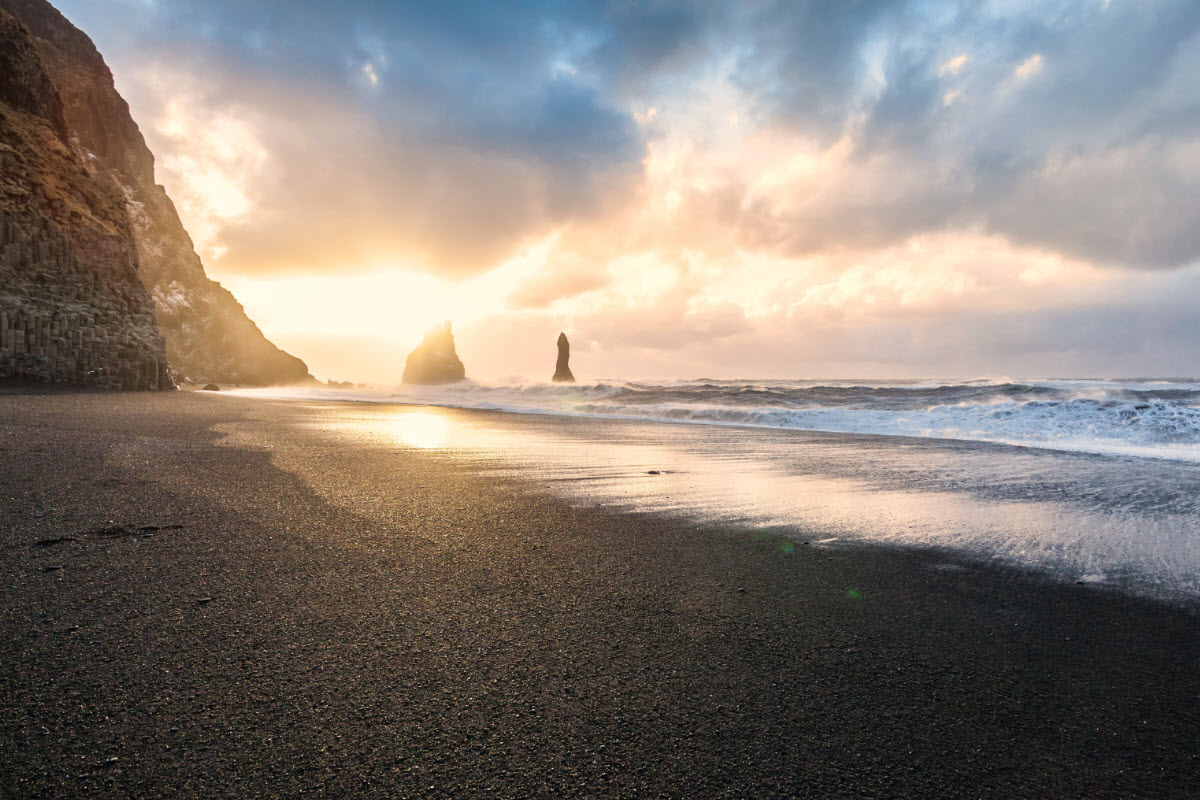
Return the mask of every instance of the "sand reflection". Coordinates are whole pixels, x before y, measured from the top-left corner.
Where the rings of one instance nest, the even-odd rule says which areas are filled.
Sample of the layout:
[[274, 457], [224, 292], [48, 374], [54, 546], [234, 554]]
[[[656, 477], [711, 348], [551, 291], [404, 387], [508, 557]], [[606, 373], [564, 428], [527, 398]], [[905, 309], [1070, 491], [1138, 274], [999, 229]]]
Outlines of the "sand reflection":
[[[389, 406], [329, 406], [314, 427], [362, 441], [440, 451], [481, 471], [520, 478], [576, 504], [683, 516], [701, 522], [766, 529], [817, 547], [855, 540], [942, 550], [981, 560], [1038, 568], [1071, 580], [1120, 583], [1153, 595], [1200, 595], [1197, 518], [1190, 492], [1164, 493], [1169, 474], [1181, 473], [1179, 465], [1041, 453], [1012, 448], [742, 429]], [[1153, 504], [1129, 489], [1138, 473], [1150, 471], [1141, 478], [1159, 487]]]
[[446, 447], [450, 439], [451, 423], [443, 414], [424, 412], [407, 412], [392, 415], [381, 421], [384, 432], [406, 446], [421, 449], [441, 449]]

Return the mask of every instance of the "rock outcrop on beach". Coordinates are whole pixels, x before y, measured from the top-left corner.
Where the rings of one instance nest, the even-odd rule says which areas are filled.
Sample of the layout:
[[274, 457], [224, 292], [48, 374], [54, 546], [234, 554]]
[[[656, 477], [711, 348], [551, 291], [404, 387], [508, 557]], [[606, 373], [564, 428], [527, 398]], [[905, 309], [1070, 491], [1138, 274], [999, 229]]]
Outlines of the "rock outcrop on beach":
[[[54, 131], [66, 134], [65, 142], [82, 159], [90, 172], [108, 177], [119, 189], [136, 245], [140, 278], [157, 303], [157, 320], [166, 341], [166, 354], [176, 375], [197, 382], [264, 384], [295, 382], [311, 378], [304, 363], [269, 342], [229, 291], [208, 278], [170, 198], [154, 178], [154, 159], [123, 98], [116, 91], [111, 73], [91, 40], [44, 0], [0, 0], [0, 6], [28, 26], [49, 79], [61, 99], [60, 120], [46, 118]], [[32, 93], [45, 92], [44, 86]]]
[[569, 341], [564, 333], [560, 332], [557, 342], [558, 353], [555, 372], [552, 379], [553, 382], [565, 382], [574, 383], [575, 379], [569, 367], [570, 349]]
[[447, 321], [430, 329], [425, 335], [420, 345], [410, 353], [406, 360], [402, 381], [406, 384], [417, 384], [432, 385], [456, 382], [465, 379], [465, 368], [456, 353], [450, 322]]
[[69, 117], [41, 48], [29, 29], [4, 9], [19, 4], [0, 0], [0, 377], [16, 377], [38, 381], [79, 383], [123, 389], [172, 389], [163, 340], [156, 324], [154, 302], [138, 276], [138, 249], [122, 190], [105, 171], [99, 170], [73, 148]]

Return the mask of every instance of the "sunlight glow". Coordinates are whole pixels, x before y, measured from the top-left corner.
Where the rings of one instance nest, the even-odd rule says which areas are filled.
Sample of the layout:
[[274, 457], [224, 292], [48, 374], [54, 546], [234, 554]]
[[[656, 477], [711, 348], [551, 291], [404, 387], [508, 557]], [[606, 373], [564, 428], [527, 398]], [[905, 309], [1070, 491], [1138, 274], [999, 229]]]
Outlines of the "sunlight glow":
[[939, 75], [955, 75], [959, 74], [968, 61], [968, 56], [965, 54], [961, 54], [943, 63], [939, 70]]
[[155, 133], [171, 144], [156, 162], [163, 181], [170, 184], [177, 209], [201, 256], [207, 261], [219, 259], [227, 250], [221, 240], [224, 230], [244, 221], [253, 208], [252, 188], [269, 156], [252, 125], [235, 109], [220, 109], [216, 113], [205, 107], [199, 93], [180, 83], [175, 76], [155, 70], [152, 82], [168, 97], [159, 116], [153, 123]]
[[1030, 78], [1041, 70], [1045, 61], [1041, 54], [1035, 54], [1023, 62], [1015, 69], [1014, 74], [1018, 79], [1024, 80]]
[[495, 311], [498, 295], [490, 279], [455, 281], [399, 267], [339, 275], [268, 276], [262, 279], [220, 275], [221, 279], [236, 295], [259, 323], [277, 334], [302, 333], [308, 335], [355, 336], [393, 342], [402, 350], [401, 357], [417, 344], [431, 325], [450, 318], [457, 325], [465, 325]]
[[383, 428], [386, 433], [404, 445], [420, 449], [440, 449], [447, 445], [450, 433], [450, 422], [444, 417], [434, 413], [406, 411], [391, 419], [382, 421]]

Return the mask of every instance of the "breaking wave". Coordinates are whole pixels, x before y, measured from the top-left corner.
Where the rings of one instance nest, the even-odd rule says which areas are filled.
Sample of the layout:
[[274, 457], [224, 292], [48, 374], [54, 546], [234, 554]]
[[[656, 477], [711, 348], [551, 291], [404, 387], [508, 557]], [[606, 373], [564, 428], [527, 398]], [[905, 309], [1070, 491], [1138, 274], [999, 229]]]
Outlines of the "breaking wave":
[[547, 414], [589, 416], [816, 431], [980, 441], [1051, 449], [1200, 461], [1200, 382], [1184, 379], [1020, 381], [1007, 380], [854, 382], [698, 380], [690, 381], [644, 382], [613, 381], [588, 385], [534, 384], [491, 385], [468, 382], [439, 387], [402, 387], [389, 391], [290, 390], [287, 395], [322, 399], [402, 403]]

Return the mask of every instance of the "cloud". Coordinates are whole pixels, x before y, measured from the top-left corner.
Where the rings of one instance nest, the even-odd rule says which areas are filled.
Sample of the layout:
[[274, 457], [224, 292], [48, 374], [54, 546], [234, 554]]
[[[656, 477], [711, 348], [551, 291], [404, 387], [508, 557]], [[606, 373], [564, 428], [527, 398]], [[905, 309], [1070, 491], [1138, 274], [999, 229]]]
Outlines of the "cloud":
[[426, 4], [402, 11], [390, 4], [211, 3], [203, 5], [163, 2], [145, 12], [130, 35], [137, 48], [135, 65], [121, 70], [122, 88], [147, 126], [151, 145], [170, 166], [190, 159], [188, 168], [163, 170], [170, 191], [187, 195], [194, 176], [223, 169], [205, 152], [205, 124], [164, 135], [170, 117], [234, 119], [264, 147], [266, 165], [255, 177], [254, 201], [244, 214], [189, 208], [185, 222], [200, 229], [216, 218], [229, 223], [218, 233], [225, 249], [223, 268], [246, 271], [370, 269], [385, 261], [448, 274], [467, 275], [484, 271], [548, 227], [602, 213], [638, 178], [643, 147], [637, 123], [595, 84], [595, 76], [554, 71], [551, 65], [598, 45], [564, 36], [572, 20], [542, 20], [534, 8], [504, 13], [488, 4]]
[[[1200, 4], [1169, 2], [946, 3], [824, 0], [725, 2], [437, 3], [161, 0], [116, 11], [100, 0], [62, 0], [67, 11], [97, 37], [159, 158], [160, 172], [200, 241], [224, 274], [273, 277], [423, 272], [470, 287], [486, 279], [507, 282], [463, 331], [484, 331], [485, 318], [531, 331], [570, 326], [598, 359], [633, 353], [660, 372], [675, 364], [752, 364], [764, 352], [818, 369], [827, 357], [884, 369], [894, 359], [966, 369], [974, 347], [981, 368], [1031, 357], [1041, 336], [1045, 364], [1093, 364], [1087, 346], [1116, 347], [1087, 317], [1129, 325], [1154, 305], [1135, 298], [1137, 287], [1198, 289], [1191, 279], [1200, 249]], [[1136, 326], [1135, 338], [1153, 363], [1191, 365], [1182, 342], [1196, 342], [1191, 328], [1173, 311], [1170, 320]]]
[[[747, 194], [759, 176], [735, 168], [709, 178], [706, 195], [736, 197], [749, 207], [732, 222], [757, 233], [746, 242], [797, 254], [841, 244], [839, 236], [883, 242], [966, 225], [1130, 267], [1176, 267], [1200, 257], [1192, 231], [1200, 217], [1200, 195], [1191, 162], [1176, 170], [1178, 144], [1195, 139], [1200, 101], [1200, 7], [1163, 1], [1098, 8], [1091, 0], [1064, 0], [1050, 9], [1020, 4], [930, 4], [912, 2], [586, 3], [558, 6], [469, 2], [400, 5], [371, 0], [332, 4], [290, 1], [185, 3], [163, 0], [142, 10], [125, 37], [140, 55], [203, 77], [211, 93], [188, 112], [195, 117], [236, 104], [252, 109], [273, 170], [244, 229], [230, 233], [228, 261], [239, 269], [328, 268], [329, 248], [319, 240], [343, 229], [354, 235], [342, 263], [393, 257], [422, 268], [462, 275], [484, 271], [527, 241], [562, 226], [614, 214], [638, 191], [651, 150], [691, 144], [712, 167], [737, 156], [761, 134], [786, 135], [816, 152], [850, 148], [841, 173], [828, 172], [818, 195], [805, 199], [811, 184], [795, 186], [789, 202], [772, 206]], [[1164, 183], [1172, 213], [1121, 199], [1131, 184], [1139, 200]], [[133, 87], [139, 106], [158, 111], [178, 98]], [[161, 156], [193, 145], [188, 140], [158, 140]], [[95, 17], [97, 0], [68, 0]], [[304, 208], [324, 205], [325, 222]]]
[[938, 76], [951, 76], [958, 75], [967, 63], [970, 58], [965, 54], [960, 54], [944, 62], [938, 70]]
[[[143, 103], [158, 110], [147, 131], [152, 148], [162, 154], [162, 176], [171, 192], [188, 198], [199, 192], [197, 178], [223, 176], [246, 190], [233, 203], [211, 191], [207, 208], [195, 203], [182, 209], [188, 226], [207, 231], [210, 219], [222, 221], [223, 263], [248, 273], [297, 270], [338, 271], [372, 268], [388, 262], [447, 274], [468, 275], [488, 270], [526, 240], [550, 226], [599, 214], [637, 177], [637, 162], [588, 156], [597, 149], [620, 148], [619, 137], [600, 124], [591, 127], [587, 113], [562, 109], [589, 102], [569, 91], [549, 91], [542, 107], [531, 110], [525, 125], [547, 140], [537, 158], [520, 158], [505, 150], [518, 144], [498, 140], [492, 148], [468, 147], [453, 139], [396, 137], [370, 114], [335, 95], [297, 90], [293, 85], [242, 87], [231, 74], [219, 91], [157, 61], [141, 71]], [[216, 146], [218, 136], [254, 143], [259, 157], [239, 166]]]
[[1013, 73], [1016, 78], [1023, 80], [1030, 78], [1041, 70], [1044, 62], [1044, 57], [1040, 54], [1034, 54], [1017, 66]]
[[249, 125], [235, 114], [218, 108], [199, 115], [197, 104], [184, 94], [177, 93], [163, 105], [161, 114], [153, 120], [151, 135], [171, 143], [157, 162], [158, 177], [177, 187], [173, 199], [181, 215], [188, 220], [188, 230], [201, 257], [211, 260], [219, 259], [227, 250], [224, 240], [225, 232], [243, 220], [253, 207], [254, 184], [263, 170], [267, 152]]
[[606, 272], [591, 264], [578, 264], [571, 270], [560, 265], [550, 266], [527, 279], [508, 296], [509, 305], [515, 308], [542, 308], [556, 301], [573, 298], [583, 293], [603, 288], [612, 281]]
[[[1081, 1], [1044, 14], [1023, 6], [970, 5], [931, 15], [922, 3], [893, 4], [887, 9], [853, 5], [822, 16], [814, 31], [831, 26], [844, 51], [826, 63], [804, 62], [805, 77], [796, 80], [794, 61], [754, 56], [757, 80], [778, 87], [770, 94], [745, 85], [749, 103], [776, 109], [780, 122], [811, 147], [832, 150], [848, 139], [854, 147], [843, 177], [830, 176], [844, 191], [822, 191], [819, 220], [802, 201], [807, 186], [797, 187], [790, 208], [804, 207], [806, 214], [790, 215], [759, 207], [770, 218], [748, 221], [753, 228], [782, 230], [777, 239], [803, 251], [814, 229], [859, 237], [866, 226], [873, 236], [898, 240], [919, 232], [979, 224], [1000, 234], [1131, 267], [1179, 267], [1200, 257], [1189, 227], [1200, 221], [1197, 179], [1190, 166], [1177, 170], [1178, 157], [1169, 154], [1200, 132], [1195, 111], [1200, 99], [1200, 11], [1195, 6], [1166, 3], [1116, 5], [1103, 14]], [[1127, 198], [1130, 187], [1141, 200], [1149, 184], [1164, 188], [1164, 202], [1138, 205]], [[864, 200], [860, 186], [894, 186], [898, 175], [902, 186]], [[774, 40], [775, 32], [753, 31], [754, 53]], [[856, 215], [871, 216], [871, 225], [836, 222]], [[820, 107], [837, 114], [817, 113], [811, 105], [824, 94]], [[964, 69], [963, 50], [970, 51], [971, 70]], [[822, 118], [831, 123], [825, 131], [813, 125]], [[1160, 204], [1174, 209], [1162, 221]], [[817, 235], [816, 248], [832, 237]], [[1180, 125], [1167, 132], [1166, 118]], [[824, 88], [809, 93], [810, 81]], [[1134, 233], [1113, 246], [1126, 230]]]

